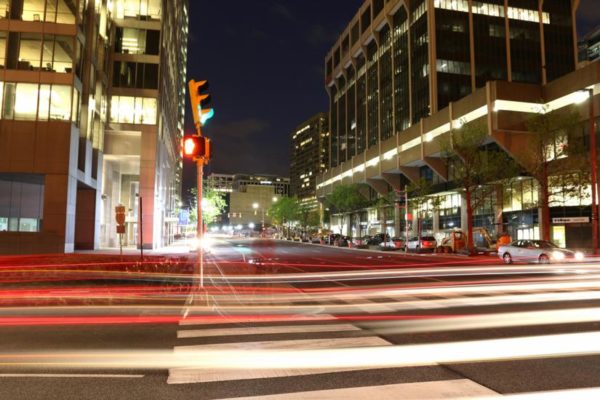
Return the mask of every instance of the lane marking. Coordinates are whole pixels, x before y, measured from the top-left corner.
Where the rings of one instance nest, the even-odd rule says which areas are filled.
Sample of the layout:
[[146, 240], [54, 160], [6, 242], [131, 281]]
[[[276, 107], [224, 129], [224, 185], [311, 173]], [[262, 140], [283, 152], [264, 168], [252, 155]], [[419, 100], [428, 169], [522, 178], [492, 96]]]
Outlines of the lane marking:
[[47, 374], [43, 373], [0, 373], [0, 378], [29, 378], [33, 377], [46, 378], [97, 378], [124, 379], [143, 378], [145, 375], [134, 375], [112, 374], [61, 374], [51, 373]]
[[177, 338], [193, 338], [208, 337], [227, 336], [248, 335], [271, 334], [299, 333], [312, 332], [327, 332], [350, 331], [362, 331], [354, 325], [346, 324], [330, 324], [326, 325], [303, 325], [281, 326], [253, 327], [228, 328], [224, 329], [212, 329], [190, 330], [177, 331]]

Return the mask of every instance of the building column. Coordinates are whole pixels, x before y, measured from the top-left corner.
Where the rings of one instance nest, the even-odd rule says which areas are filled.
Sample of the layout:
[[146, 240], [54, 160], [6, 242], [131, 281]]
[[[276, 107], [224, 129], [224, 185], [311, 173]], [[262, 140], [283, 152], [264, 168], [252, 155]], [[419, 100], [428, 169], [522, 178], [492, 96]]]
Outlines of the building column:
[[494, 208], [495, 222], [497, 229], [497, 233], [496, 231], [497, 236], [498, 236], [505, 231], [503, 223], [503, 197], [504, 189], [502, 184], [500, 184], [495, 186], [495, 201]]
[[[141, 149], [139, 194], [143, 209], [141, 217], [142, 227], [138, 226], [138, 232], [142, 228], [143, 236], [143, 244], [144, 249], [152, 249], [155, 242], [154, 233], [155, 235], [155, 220], [158, 216], [154, 215], [155, 207], [155, 189], [157, 169], [156, 164], [157, 160], [156, 156], [157, 152], [157, 134], [156, 129], [152, 130], [143, 129], [142, 132], [142, 143], [144, 143]], [[140, 246], [138, 237], [138, 246]]]
[[394, 223], [395, 235], [396, 237], [400, 237], [402, 233], [401, 230], [401, 220], [403, 216], [402, 213], [403, 208], [399, 207], [398, 203], [394, 207]]
[[434, 208], [432, 215], [432, 225], [433, 233], [435, 234], [439, 233], [440, 230], [439, 225], [439, 210], [435, 209]]

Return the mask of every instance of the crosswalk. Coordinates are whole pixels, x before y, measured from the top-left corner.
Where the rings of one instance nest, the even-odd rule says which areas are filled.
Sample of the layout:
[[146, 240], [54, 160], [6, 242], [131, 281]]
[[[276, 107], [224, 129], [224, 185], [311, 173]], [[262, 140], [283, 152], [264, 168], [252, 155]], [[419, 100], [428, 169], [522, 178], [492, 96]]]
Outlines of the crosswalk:
[[[458, 363], [481, 363], [491, 360], [508, 363], [518, 363], [514, 360], [575, 356], [598, 356], [600, 347], [588, 344], [600, 340], [599, 334], [577, 326], [570, 330], [542, 336], [501, 337], [495, 329], [515, 329], [525, 326], [549, 326], [561, 324], [592, 324], [600, 321], [600, 308], [568, 306], [573, 302], [600, 301], [600, 285], [595, 281], [557, 281], [538, 284], [473, 286], [418, 289], [387, 287], [356, 291], [351, 288], [330, 293], [299, 291], [291, 287], [274, 294], [238, 294], [233, 301], [225, 294], [211, 298], [212, 306], [190, 304], [185, 317], [180, 321], [174, 353], [197, 357], [218, 358], [202, 367], [170, 368], [167, 383], [173, 385], [205, 385], [226, 384], [241, 388], [234, 398], [285, 400], [300, 399], [482, 399], [504, 397], [500, 391], [448, 366]], [[556, 304], [552, 310], [513, 309], [495, 312], [454, 312], [468, 308], [513, 307], [545, 303]], [[473, 336], [471, 341], [442, 343], [428, 341], [427, 336], [440, 331], [442, 335], [459, 330], [463, 337]], [[221, 318], [204, 320], [200, 317], [216, 311], [221, 314]], [[546, 394], [535, 387], [530, 391], [532, 396]], [[592, 380], [587, 386], [600, 386], [600, 380]], [[214, 395], [209, 398], [231, 398], [226, 395]], [[450, 315], [438, 315], [431, 312], [446, 312]], [[598, 395], [597, 391], [581, 393]], [[247, 391], [253, 396], [242, 397]]]

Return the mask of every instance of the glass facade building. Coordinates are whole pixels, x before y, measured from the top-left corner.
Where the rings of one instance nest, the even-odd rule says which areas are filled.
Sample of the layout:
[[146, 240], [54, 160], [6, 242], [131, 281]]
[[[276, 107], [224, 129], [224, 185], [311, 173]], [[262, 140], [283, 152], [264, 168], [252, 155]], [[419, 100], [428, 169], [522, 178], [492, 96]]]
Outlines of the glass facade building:
[[[179, 104], [167, 107], [160, 103], [160, 91], [166, 86], [184, 92], [187, 37], [187, 4], [184, 0], [171, 2], [164, 11], [162, 0], [0, 0], [0, 186], [0, 253], [70, 252], [76, 249], [92, 249], [117, 243], [113, 220], [114, 206], [127, 200], [131, 191], [120, 190], [126, 182], [141, 182], [146, 173], [162, 181], [161, 185], [146, 192], [139, 190], [133, 194], [162, 199], [155, 194], [164, 187], [166, 201], [159, 205], [151, 204], [145, 221], [153, 229], [147, 232], [150, 242], [146, 246], [158, 246], [168, 241], [168, 220], [171, 212], [168, 204], [176, 194], [179, 166], [177, 146], [183, 122], [183, 107]], [[142, 155], [141, 132], [159, 131], [159, 125], [163, 132], [147, 138], [152, 145]], [[120, 174], [114, 165], [126, 166], [126, 174]], [[172, 171], [162, 174], [162, 165], [172, 165]], [[124, 126], [128, 133], [122, 136]]]

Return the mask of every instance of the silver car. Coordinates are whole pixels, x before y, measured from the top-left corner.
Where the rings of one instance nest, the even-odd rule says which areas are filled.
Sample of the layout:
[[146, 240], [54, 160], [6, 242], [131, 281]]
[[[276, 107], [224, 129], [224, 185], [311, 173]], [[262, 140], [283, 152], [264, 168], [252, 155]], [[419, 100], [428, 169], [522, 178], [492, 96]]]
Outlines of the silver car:
[[584, 254], [580, 252], [576, 252], [566, 249], [560, 248], [552, 243], [547, 241], [539, 240], [517, 240], [508, 245], [500, 246], [498, 250], [498, 254], [505, 264], [510, 264], [514, 261], [518, 261], [533, 262], [543, 264], [547, 264], [553, 262], [571, 262], [584, 260]]

